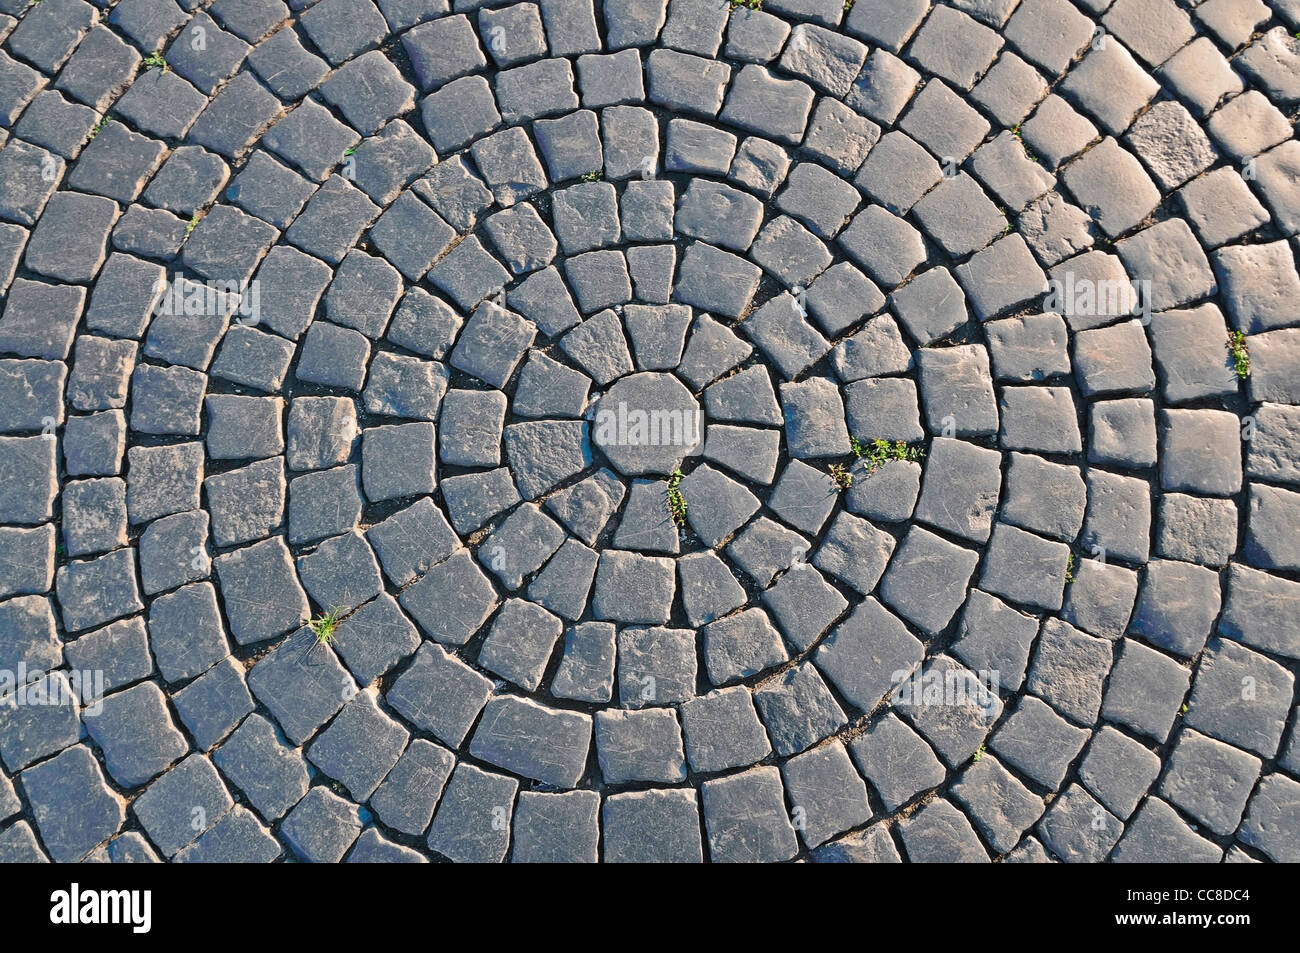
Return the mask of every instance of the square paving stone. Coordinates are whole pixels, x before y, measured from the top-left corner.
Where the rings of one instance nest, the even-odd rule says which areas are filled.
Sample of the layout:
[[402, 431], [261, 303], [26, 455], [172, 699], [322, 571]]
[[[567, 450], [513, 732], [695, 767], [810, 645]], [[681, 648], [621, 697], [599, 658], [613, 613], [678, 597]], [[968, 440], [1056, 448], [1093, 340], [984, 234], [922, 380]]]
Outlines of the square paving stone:
[[[655, 49], [646, 59], [649, 99], [654, 103], [672, 111], [700, 115], [707, 118], [717, 116], [722, 106], [725, 88], [730, 79], [730, 67], [721, 62], [671, 50]], [[734, 125], [744, 125], [731, 117], [728, 121]]]
[[602, 806], [603, 861], [613, 863], [700, 863], [703, 857], [699, 808], [694, 790], [688, 789], [650, 789], [644, 791], [623, 793], [606, 797]]
[[988, 857], [969, 822], [962, 813], [947, 800], [938, 797], [898, 826], [909, 859], [915, 862], [940, 862], [985, 863]]
[[917, 518], [933, 526], [975, 542], [985, 542], [991, 531], [1002, 480], [1000, 469], [1001, 456], [995, 452], [967, 442], [941, 437], [933, 439], [925, 464], [922, 490], [915, 513]]
[[346, 397], [295, 397], [291, 403], [288, 417], [286, 462], [291, 470], [319, 469], [345, 462], [349, 459], [360, 434], [353, 401]]
[[202, 750], [209, 750], [233, 730], [243, 718], [254, 710], [254, 702], [246, 687], [242, 665], [228, 656], [172, 697], [180, 717]]
[[1065, 716], [1084, 725], [1094, 724], [1102, 703], [1103, 684], [1112, 666], [1112, 645], [1107, 641], [1091, 637], [1058, 620], [1049, 620], [1043, 628], [1026, 683], [1027, 689], [1042, 697]]
[[1095, 559], [1084, 559], [1078, 561], [1073, 567], [1065, 602], [1060, 615], [1065, 621], [1094, 635], [1116, 640], [1125, 630], [1131, 617], [1138, 588], [1138, 575], [1132, 570]]
[[558, 697], [594, 702], [608, 702], [612, 695], [615, 661], [615, 639], [614, 626], [608, 623], [588, 622], [574, 626], [567, 630], [562, 658], [551, 685], [551, 692]]
[[978, 561], [977, 555], [922, 529], [913, 527], [897, 550], [882, 580], [880, 591], [883, 600], [907, 619], [930, 635], [943, 629], [964, 600], [966, 585]]
[[833, 742], [818, 749], [799, 755], [782, 765], [782, 773], [797, 829], [805, 845], [814, 848], [836, 834], [865, 823], [870, 817], [866, 786], [854, 769], [842, 742]]
[[336, 863], [341, 860], [361, 832], [360, 810], [356, 805], [338, 796], [323, 786], [314, 786], [297, 804], [281, 824], [281, 834], [295, 854], [307, 862], [318, 863]]
[[79, 557], [104, 552], [127, 544], [126, 484], [115, 477], [95, 480], [72, 481], [65, 485], [62, 497], [62, 524], [64, 549], [68, 556]]
[[133, 810], [151, 839], [167, 858], [175, 855], [180, 849], [205, 832], [234, 804], [211, 761], [195, 753], [149, 786], [132, 804]]
[[414, 659], [392, 685], [386, 697], [393, 707], [420, 730], [429, 732], [450, 745], [459, 747], [492, 691], [492, 682], [438, 646], [427, 643], [421, 646]]
[[183, 736], [174, 726], [162, 692], [153, 682], [146, 682], [104, 698], [102, 713], [86, 721], [86, 729], [104, 754], [106, 768], [115, 781], [127, 788], [138, 787], [151, 780], [186, 754], [188, 746]]
[[766, 862], [790, 859], [798, 850], [795, 832], [785, 808], [780, 774], [775, 767], [764, 766], [724, 778], [704, 782], [700, 788], [711, 859], [717, 862]]
[[519, 783], [511, 778], [485, 771], [461, 762], [456, 768], [444, 792], [428, 835], [428, 847], [455, 862], [468, 863], [499, 862], [505, 858], [509, 846], [512, 809]]
[[889, 810], [894, 810], [923, 790], [936, 786], [943, 780], [944, 769], [925, 741], [895, 715], [888, 713], [851, 742], [850, 749], [854, 761]]
[[268, 822], [276, 820], [301, 799], [308, 787], [307, 769], [300, 753], [288, 747], [277, 729], [259, 714], [254, 713], [247, 718], [214, 754], [214, 760], [227, 779], [242, 791], [249, 801]]
[[282, 538], [274, 537], [217, 557], [215, 563], [231, 633], [241, 646], [277, 637], [295, 628], [305, 620], [309, 609], [307, 601], [294, 573], [289, 553]]
[[1135, 563], [1144, 563], [1149, 554], [1151, 513], [1151, 491], [1146, 481], [1091, 468], [1086, 477], [1088, 504], [1080, 543], [1096, 558], [1114, 558]]
[[1080, 785], [1072, 785], [1054, 802], [1036, 830], [1045, 847], [1066, 862], [1077, 863], [1095, 863], [1103, 861], [1123, 832], [1123, 823], [1103, 808]]
[[618, 666], [617, 673], [620, 705], [626, 709], [686, 701], [695, 695], [696, 672], [695, 633], [691, 630], [660, 628], [630, 628], [620, 631], [618, 639]]
[[208, 477], [204, 483], [212, 525], [213, 540], [219, 547], [231, 546], [264, 538], [281, 526], [283, 520], [285, 489], [283, 462], [280, 457], [256, 462], [244, 467]]
[[1251, 792], [1259, 778], [1261, 766], [1259, 759], [1190, 730], [1182, 733], [1169, 756], [1169, 764], [1160, 786], [1160, 792], [1164, 797], [1207, 826], [1212, 833], [1222, 836], [1230, 835], [1237, 829]]
[[675, 711], [663, 708], [649, 708], [638, 711], [622, 711], [610, 709], [597, 713], [595, 721], [595, 735], [602, 777], [606, 784], [619, 784], [630, 781], [671, 783], [685, 780], [686, 772], [681, 733]]
[[450, 350], [463, 321], [449, 304], [413, 286], [402, 299], [386, 332], [386, 340], [435, 360], [443, 360]]
[[127, 509], [132, 524], [147, 522], [155, 518], [198, 508], [200, 486], [203, 479], [203, 445], [195, 442], [156, 447], [132, 447], [128, 453]]
[[55, 545], [54, 527], [49, 523], [29, 529], [6, 527], [0, 529], [0, 565], [3, 569], [3, 580], [0, 584], [0, 599], [15, 595], [41, 593], [48, 590], [53, 580]]
[[[382, 51], [370, 51], [343, 66], [330, 76], [320, 87], [321, 96], [337, 108], [354, 128], [366, 136], [373, 136], [389, 121], [411, 109], [415, 102], [415, 89], [403, 78], [398, 70]], [[363, 155], [356, 163], [360, 165], [367, 159], [367, 152], [358, 151]]]
[[308, 201], [305, 208], [285, 233], [287, 240], [309, 254], [318, 256], [335, 265], [339, 264], [364, 230], [378, 216], [378, 209], [365, 195], [338, 175], [332, 175]]
[[1031, 646], [1038, 633], [1038, 620], [1012, 608], [997, 598], [979, 590], [972, 590], [967, 600], [957, 631], [957, 640], [952, 647], [953, 653], [973, 671], [996, 674], [1002, 686], [1008, 690], [1017, 690], [1023, 682]]
[[1048, 790], [1055, 791], [1060, 787], [1070, 764], [1082, 750], [1088, 739], [1088, 731], [1071, 725], [1036, 697], [1025, 695], [1015, 710], [998, 728], [989, 742], [991, 749], [1007, 764]]
[[1211, 641], [1197, 671], [1184, 720], [1186, 725], [1212, 737], [1268, 758], [1276, 754], [1285, 724], [1286, 712], [1294, 679], [1291, 673], [1265, 657], [1232, 642], [1216, 639]]
[[400, 601], [402, 606], [431, 638], [447, 644], [462, 645], [478, 630], [496, 607], [498, 600], [489, 580], [475, 564], [468, 552], [460, 551], [434, 567], [401, 594]]
[[[140, 338], [153, 315], [165, 277], [164, 268], [126, 255], [112, 254], [100, 273], [86, 313], [87, 328], [99, 330], [116, 337]], [[41, 302], [41, 306], [51, 308], [56, 314], [75, 306], [79, 312], [79, 299], [58, 301], [53, 295], [67, 293], [48, 290], [41, 296], [50, 295], [50, 300]], [[10, 292], [10, 303], [21, 301], [30, 289], [26, 282], [16, 281]]]
[[1282, 862], [1293, 862], [1296, 856], [1292, 834], [1295, 829], [1297, 813], [1295, 807], [1297, 796], [1300, 796], [1300, 785], [1280, 774], [1270, 774], [1261, 783], [1258, 791], [1251, 801], [1241, 830], [1240, 839], [1245, 843], [1255, 847], [1273, 859]]
[[148, 621], [150, 645], [160, 671], [168, 682], [182, 681], [200, 674], [230, 654], [213, 587], [206, 582], [195, 585], [188, 585], [155, 599], [150, 607]]
[[73, 331], [80, 317], [85, 300], [85, 290], [76, 286], [52, 285], [17, 279], [10, 288], [0, 320], [0, 347], [20, 357], [65, 360], [71, 348]]
[[65, 628], [71, 632], [94, 627], [143, 609], [137, 590], [134, 553], [129, 549], [120, 549], [94, 559], [71, 562], [59, 568], [56, 574], [56, 590], [58, 594]]
[[1060, 609], [1070, 548], [1063, 543], [1048, 541], [1007, 524], [1000, 523], [994, 527], [980, 583], [982, 588], [1015, 602], [1042, 609]]
[[772, 749], [756, 713], [749, 690], [739, 687], [718, 690], [691, 700], [682, 706], [681, 713], [686, 752], [695, 771], [708, 773], [754, 764], [768, 755]]
[[307, 748], [307, 758], [326, 774], [343, 784], [357, 801], [366, 801], [397, 761], [409, 737], [407, 731], [378, 707], [374, 691], [362, 691], [353, 697], [330, 724]]
[[312, 553], [299, 558], [297, 566], [299, 577], [308, 594], [317, 605], [331, 610], [352, 608], [379, 594], [382, 588], [377, 562], [361, 534], [355, 530], [323, 541]]
[[1232, 496], [1241, 489], [1242, 479], [1239, 433], [1240, 425], [1236, 415], [1223, 411], [1203, 410], [1167, 410], [1162, 413], [1160, 440], [1161, 486], [1167, 490], [1188, 492], [1210, 496]]
[[[32, 595], [8, 600], [0, 604], [0, 636], [3, 640], [4, 662], [10, 674], [6, 685], [11, 689], [15, 680], [25, 682], [61, 665], [63, 653], [55, 627], [55, 620], [48, 597]], [[26, 666], [31, 673], [15, 678], [12, 673], [21, 666]]]
[[537, 688], [563, 627], [559, 619], [539, 606], [521, 599], [511, 599], [504, 604], [480, 650], [478, 660], [483, 667], [531, 691]]
[[362, 443], [362, 477], [367, 499], [373, 502], [432, 493], [436, 488], [436, 443], [434, 426], [429, 422], [368, 428], [364, 433]]
[[239, 68], [249, 51], [248, 45], [233, 35], [219, 28], [216, 22], [205, 12], [199, 12], [176, 37], [166, 51], [165, 62], [210, 97], [220, 84]]
[[92, 848], [117, 832], [125, 819], [125, 801], [107, 785], [99, 765], [90, 750], [82, 744], [64, 751], [56, 757], [23, 772], [20, 776], [21, 785], [32, 807], [34, 819], [44, 845], [56, 863], [80, 861]]
[[1079, 769], [1080, 780], [1108, 809], [1122, 818], [1128, 818], [1161, 770], [1160, 760], [1155, 754], [1115, 728], [1106, 726], [1094, 735]]
[[423, 739], [414, 739], [372, 796], [370, 804], [383, 822], [398, 831], [414, 836], [421, 836], [426, 831], [432, 818], [436, 804], [455, 765], [455, 757], [444, 748]]
[[1129, 726], [1139, 733], [1161, 742], [1166, 741], [1188, 687], [1190, 674], [1173, 660], [1136, 642], [1125, 640], [1107, 685], [1102, 713], [1108, 720]]
[[600, 795], [592, 791], [577, 791], [565, 793], [550, 793], [526, 791], [520, 793], [514, 818], [514, 835], [511, 859], [513, 863], [595, 863], [599, 857], [597, 852], [599, 837], [597, 815], [600, 808]]
[[964, 806], [996, 852], [1006, 853], [1016, 846], [1025, 831], [1042, 815], [1044, 808], [1043, 800], [1034, 795], [1009, 772], [992, 757], [986, 755], [965, 770], [953, 788], [953, 796]]

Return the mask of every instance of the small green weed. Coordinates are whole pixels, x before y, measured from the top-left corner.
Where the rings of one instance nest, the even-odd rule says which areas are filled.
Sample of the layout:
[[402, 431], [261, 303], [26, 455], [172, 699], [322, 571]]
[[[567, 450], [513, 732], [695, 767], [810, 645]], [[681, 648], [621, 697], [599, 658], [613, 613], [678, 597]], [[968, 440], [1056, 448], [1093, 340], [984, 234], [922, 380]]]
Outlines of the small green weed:
[[887, 463], [895, 461], [919, 461], [924, 455], [924, 449], [920, 447], [911, 447], [902, 441], [891, 441], [876, 439], [865, 445], [855, 437], [850, 437], [851, 450], [855, 457], [863, 462], [867, 476], [871, 475], [880, 467]]
[[156, 69], [160, 69], [166, 71], [170, 69], [169, 65], [161, 53], [155, 52], [144, 59], [142, 64], [145, 70]]
[[686, 520], [687, 504], [685, 499], [679, 488], [684, 474], [677, 468], [670, 476], [667, 487], [667, 508], [675, 523], [679, 526], [683, 526]]
[[1065, 583], [1073, 583], [1075, 580], [1074, 572], [1075, 564], [1075, 557], [1073, 553], [1069, 553], [1067, 560], [1067, 565], [1065, 575]]
[[602, 180], [604, 176], [604, 172], [600, 168], [586, 173], [581, 178], [583, 182], [594, 182]]
[[836, 463], [830, 465], [829, 470], [830, 477], [841, 490], [847, 490], [851, 488], [853, 483], [853, 475], [850, 469], [843, 464]]
[[203, 213], [196, 211], [192, 217], [186, 225], [185, 232], [185, 236], [188, 238], [195, 229], [203, 216]]
[[112, 121], [108, 116], [104, 116], [92, 129], [89, 133], [86, 141], [89, 142]]
[[1245, 334], [1240, 331], [1234, 331], [1229, 334], [1227, 346], [1232, 358], [1234, 370], [1238, 378], [1245, 379], [1250, 375], [1251, 361]]

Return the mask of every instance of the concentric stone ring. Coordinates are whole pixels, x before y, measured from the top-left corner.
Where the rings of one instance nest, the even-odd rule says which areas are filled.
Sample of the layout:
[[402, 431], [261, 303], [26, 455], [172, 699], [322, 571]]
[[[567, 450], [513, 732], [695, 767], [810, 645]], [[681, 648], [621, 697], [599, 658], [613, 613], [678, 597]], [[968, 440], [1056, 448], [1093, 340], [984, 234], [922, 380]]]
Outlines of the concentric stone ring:
[[0, 0], [0, 859], [224, 861], [1283, 861], [1300, 859], [1300, 748], [1295, 684], [1300, 650], [1300, 152], [1292, 133], [1300, 92], [1300, 8], [1283, 0], [751, 0], [317, 0]]

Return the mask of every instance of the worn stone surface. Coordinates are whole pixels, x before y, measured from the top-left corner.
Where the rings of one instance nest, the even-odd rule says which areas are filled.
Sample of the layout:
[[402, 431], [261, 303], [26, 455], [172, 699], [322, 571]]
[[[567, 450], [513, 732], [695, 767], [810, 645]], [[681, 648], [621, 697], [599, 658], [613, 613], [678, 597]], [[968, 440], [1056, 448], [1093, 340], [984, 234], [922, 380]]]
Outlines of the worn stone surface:
[[[1295, 2], [1140, 0], [775, 0], [731, 7], [706, 0], [561, 0], [495, 5], [473, 0], [167, 0], [0, 2], [0, 671], [0, 853], [5, 859], [235, 861], [1296, 860], [1295, 660], [1300, 659], [1300, 272]], [[63, 703], [5, 705], [19, 690]], [[974, 685], [976, 705], [938, 697]]]

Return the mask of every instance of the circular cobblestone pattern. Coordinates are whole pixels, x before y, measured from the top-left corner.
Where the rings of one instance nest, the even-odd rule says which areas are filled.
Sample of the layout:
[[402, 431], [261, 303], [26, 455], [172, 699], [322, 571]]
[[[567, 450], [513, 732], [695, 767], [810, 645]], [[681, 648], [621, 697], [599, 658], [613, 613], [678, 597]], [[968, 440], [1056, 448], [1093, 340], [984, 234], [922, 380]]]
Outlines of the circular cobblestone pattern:
[[1300, 861], [1300, 763], [1295, 686], [1300, 649], [1300, 145], [1291, 137], [1300, 97], [1300, 3], [1288, 0], [572, 0], [43, 0], [0, 1], [0, 859], [414, 861]]

